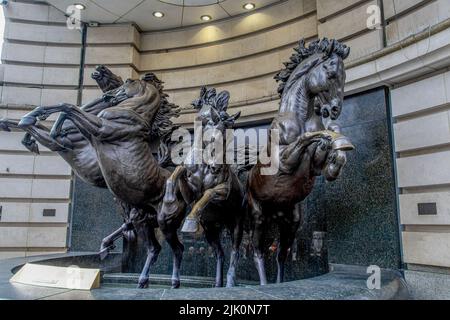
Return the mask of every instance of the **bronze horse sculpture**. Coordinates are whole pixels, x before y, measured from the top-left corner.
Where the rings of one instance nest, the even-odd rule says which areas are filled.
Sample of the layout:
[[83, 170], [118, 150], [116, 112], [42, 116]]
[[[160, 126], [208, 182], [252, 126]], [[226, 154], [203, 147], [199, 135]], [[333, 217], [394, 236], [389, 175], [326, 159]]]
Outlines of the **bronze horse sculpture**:
[[[65, 118], [71, 121], [83, 136], [95, 150], [102, 174], [109, 189], [117, 199], [131, 208], [130, 219], [133, 227], [145, 245], [147, 252], [147, 258], [139, 280], [138, 287], [143, 288], [148, 287], [150, 268], [157, 260], [161, 247], [156, 238], [154, 229], [158, 227], [156, 214], [163, 198], [166, 180], [170, 177], [170, 172], [162, 167], [153, 154], [150, 143], [154, 138], [163, 138], [171, 133], [174, 128], [170, 120], [171, 116], [177, 116], [179, 111], [178, 107], [167, 102], [166, 96], [162, 91], [162, 83], [152, 74], [149, 78], [142, 80], [127, 80], [123, 86], [117, 91], [115, 99], [125, 99], [116, 106], [104, 110], [97, 115], [90, 114], [70, 104], [62, 104], [55, 106], [39, 107], [23, 117], [19, 124], [23, 128], [33, 126], [38, 119], [44, 119], [53, 113], [62, 112]], [[165, 220], [161, 228], [169, 244], [175, 252], [182, 252], [183, 247], [179, 241], [176, 232], [185, 216], [181, 215], [181, 220], [171, 219]], [[173, 282], [173, 287], [180, 286], [179, 279]], [[180, 203], [179, 210], [184, 212], [184, 206]], [[59, 134], [57, 126], [52, 134]]]
[[343, 136], [339, 134], [339, 128], [335, 125], [326, 130], [322, 118], [337, 119], [341, 112], [344, 94], [345, 74], [343, 61], [348, 57], [350, 49], [337, 41], [325, 39], [311, 43], [307, 48], [302, 40], [284, 69], [274, 78], [281, 83], [279, 90], [281, 99], [279, 113], [272, 122], [271, 129], [279, 132], [279, 147], [272, 159], [277, 159], [279, 167], [277, 174], [264, 175], [263, 171], [267, 166], [258, 162], [251, 170], [248, 176], [247, 196], [252, 224], [252, 234], [255, 264], [259, 274], [261, 286], [267, 284], [264, 262], [264, 254], [269, 245], [267, 241], [267, 232], [270, 224], [277, 224], [279, 229], [279, 242], [277, 256], [277, 283], [284, 282], [284, 265], [300, 224], [301, 216], [300, 204], [312, 191], [316, 176], [324, 175], [329, 182], [337, 179], [346, 163], [346, 152], [354, 149], [353, 145]]
[[[243, 226], [245, 215], [244, 190], [242, 185], [237, 176], [225, 159], [224, 153], [212, 148], [208, 149], [208, 145], [217, 142], [226, 145], [226, 130], [232, 128], [240, 113], [230, 116], [227, 112], [229, 97], [229, 93], [225, 91], [217, 94], [215, 89], [203, 87], [201, 93], [201, 97], [193, 103], [194, 107], [200, 110], [197, 120], [201, 125], [202, 135], [209, 130], [213, 141], [203, 141], [201, 147], [195, 144], [183, 164], [177, 168], [167, 182], [164, 204], [160, 213], [163, 217], [169, 215], [171, 211], [180, 212], [173, 205], [176, 199], [177, 190], [182, 196], [188, 206], [192, 209], [185, 222], [183, 232], [196, 232], [198, 227], [196, 224], [198, 219], [204, 231], [205, 239], [214, 250], [217, 261], [215, 287], [223, 287], [223, 279], [224, 253], [221, 242], [221, 234], [224, 228], [229, 231], [232, 241], [232, 246], [229, 269], [227, 275], [227, 287], [233, 287], [236, 283], [236, 269], [239, 259], [239, 251], [243, 233]], [[217, 152], [208, 159], [203, 156], [196, 162], [197, 151], [208, 150]]]
[[[61, 156], [79, 178], [90, 185], [100, 188], [108, 188], [99, 165], [96, 152], [89, 142], [78, 130], [71, 121], [66, 121], [67, 119], [63, 116], [59, 116], [54, 126], [58, 128], [58, 133], [52, 132], [46, 127], [39, 123], [32, 126], [21, 126], [18, 121], [4, 119], [0, 120], [0, 128], [6, 131], [11, 131], [12, 128], [26, 131], [22, 144], [33, 153], [39, 154], [39, 149], [38, 142], [52, 151]], [[118, 76], [111, 72], [107, 67], [101, 65], [96, 67], [91, 76], [105, 95], [82, 106], [81, 109], [86, 112], [95, 115], [108, 108], [110, 108], [120, 103], [126, 96], [115, 97], [117, 89], [123, 85], [123, 80]], [[118, 238], [123, 234], [130, 240], [133, 240], [134, 235], [129, 221], [122, 225], [120, 229], [104, 239], [101, 246], [101, 253], [111, 249], [113, 241]], [[122, 207], [122, 214], [125, 220], [129, 220], [129, 209], [125, 203], [119, 203]]]

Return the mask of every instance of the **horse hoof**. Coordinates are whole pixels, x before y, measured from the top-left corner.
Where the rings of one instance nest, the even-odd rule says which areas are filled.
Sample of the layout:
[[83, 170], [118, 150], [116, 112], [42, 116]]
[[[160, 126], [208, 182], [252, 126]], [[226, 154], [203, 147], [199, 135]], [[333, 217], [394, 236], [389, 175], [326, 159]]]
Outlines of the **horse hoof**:
[[7, 132], [11, 132], [11, 130], [7, 124], [6, 121], [0, 120], [0, 130]]
[[36, 117], [28, 116], [24, 116], [20, 121], [18, 125], [20, 126], [18, 127], [29, 127], [35, 125], [37, 121], [37, 119]]
[[236, 283], [234, 279], [227, 279], [227, 283], [226, 286], [227, 288], [231, 288], [236, 286]]
[[180, 287], [180, 280], [172, 280], [172, 287], [170, 288], [175, 289], [179, 289]]
[[145, 289], [149, 287], [149, 278], [140, 278], [138, 282], [138, 284], [137, 288], [140, 289]]

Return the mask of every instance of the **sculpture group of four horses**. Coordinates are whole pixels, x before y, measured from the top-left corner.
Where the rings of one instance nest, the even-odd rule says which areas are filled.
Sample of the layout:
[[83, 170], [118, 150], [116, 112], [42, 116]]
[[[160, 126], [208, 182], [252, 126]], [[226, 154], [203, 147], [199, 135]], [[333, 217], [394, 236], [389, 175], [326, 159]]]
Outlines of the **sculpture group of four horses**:
[[[55, 106], [38, 107], [18, 121], [0, 120], [0, 128], [10, 132], [11, 128], [27, 132], [22, 143], [32, 152], [39, 153], [38, 142], [61, 156], [81, 179], [94, 186], [109, 189], [122, 206], [124, 223], [118, 230], [103, 240], [100, 254], [105, 255], [117, 239], [123, 236], [131, 239], [139, 236], [147, 251], [147, 258], [137, 285], [141, 288], [148, 287], [150, 270], [157, 260], [161, 247], [155, 235], [155, 229], [159, 228], [173, 251], [172, 287], [180, 287], [180, 269], [184, 248], [178, 237], [178, 232], [183, 223], [190, 229], [189, 223], [199, 221], [207, 241], [214, 249], [217, 261], [216, 286], [223, 286], [224, 253], [220, 236], [223, 229], [230, 230], [232, 242], [231, 258], [227, 278], [227, 286], [235, 286], [240, 245], [244, 230], [244, 220], [250, 221], [250, 233], [253, 240], [254, 258], [262, 286], [267, 283], [264, 262], [269, 225], [276, 224], [279, 229], [279, 243], [277, 256], [278, 270], [277, 282], [283, 282], [285, 263], [300, 223], [300, 203], [311, 193], [316, 177], [322, 175], [329, 181], [336, 180], [346, 163], [346, 152], [354, 148], [347, 138], [341, 135], [337, 126], [324, 127], [324, 118], [338, 119], [342, 109], [345, 78], [344, 61], [349, 54], [350, 48], [334, 40], [322, 39], [307, 46], [301, 41], [285, 67], [275, 78], [280, 83], [279, 92], [281, 99], [279, 113], [272, 122], [271, 129], [279, 131], [279, 140], [275, 149], [269, 147], [275, 142], [269, 140], [268, 152], [276, 152], [271, 157], [278, 165], [278, 171], [270, 176], [261, 172], [270, 165], [258, 162], [249, 170], [247, 181], [241, 182], [234, 167], [222, 161], [210, 163], [192, 161], [197, 147], [207, 147], [208, 141], [193, 148], [182, 163], [171, 172], [166, 167], [170, 160], [171, 144], [177, 143], [170, 138], [176, 127], [170, 119], [178, 116], [180, 110], [176, 105], [169, 103], [161, 82], [153, 73], [145, 74], [144, 79], [123, 81], [103, 66], [98, 67], [92, 76], [105, 94], [80, 108], [66, 103]], [[223, 133], [233, 127], [240, 114], [230, 116], [227, 111], [230, 96], [228, 92], [216, 93], [215, 89], [202, 88], [201, 97], [192, 104], [199, 110], [197, 118], [205, 131], [211, 129]], [[50, 131], [38, 121], [45, 120], [53, 113], [61, 113]], [[155, 155], [150, 145], [153, 141], [160, 141], [159, 152]]]

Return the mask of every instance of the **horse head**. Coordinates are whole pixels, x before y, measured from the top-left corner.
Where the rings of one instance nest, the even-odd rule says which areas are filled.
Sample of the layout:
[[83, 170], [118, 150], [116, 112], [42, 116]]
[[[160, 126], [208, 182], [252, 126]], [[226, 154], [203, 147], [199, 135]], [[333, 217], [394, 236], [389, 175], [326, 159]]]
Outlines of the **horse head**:
[[99, 87], [102, 91], [104, 93], [116, 89], [124, 84], [122, 78], [116, 75], [104, 65], [99, 65], [91, 75], [91, 78], [96, 81]]
[[[310, 44], [309, 47], [305, 47], [305, 40], [300, 41], [299, 45], [293, 50], [297, 51], [291, 56], [290, 61], [284, 64], [286, 68], [279, 72], [274, 78], [281, 83], [278, 90], [282, 100], [292, 101], [294, 106], [301, 99], [305, 99], [313, 103], [308, 103], [307, 108], [314, 108], [314, 113], [319, 116], [336, 120], [341, 114], [344, 96], [344, 88], [346, 76], [344, 65], [344, 61], [350, 53], [351, 49], [335, 40], [329, 40], [325, 38], [321, 41], [317, 41]], [[310, 113], [310, 110], [304, 110], [304, 114]]]
[[[191, 104], [198, 110], [197, 121], [202, 125], [196, 130], [201, 129], [202, 141], [201, 149], [195, 142], [193, 149], [185, 162], [187, 173], [188, 182], [192, 189], [199, 191], [208, 189], [225, 180], [226, 168], [224, 153], [226, 146], [226, 130], [232, 128], [241, 114], [240, 112], [230, 116], [227, 112], [230, 96], [228, 91], [217, 93], [216, 89], [203, 87], [200, 94], [200, 98], [196, 100]], [[203, 154], [208, 156], [202, 157], [201, 161], [194, 161], [194, 157], [200, 157], [199, 150], [200, 148]]]

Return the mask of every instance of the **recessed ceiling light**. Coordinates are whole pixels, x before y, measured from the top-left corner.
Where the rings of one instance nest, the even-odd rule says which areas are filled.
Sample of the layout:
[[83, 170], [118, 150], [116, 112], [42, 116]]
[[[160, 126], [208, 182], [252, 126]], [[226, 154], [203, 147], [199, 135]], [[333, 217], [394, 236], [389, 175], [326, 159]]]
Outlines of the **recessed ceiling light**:
[[153, 16], [159, 18], [160, 18], [164, 17], [164, 13], [159, 11], [155, 11], [154, 13], [153, 11]]
[[212, 17], [208, 15], [203, 15], [199, 18], [202, 18], [200, 19], [204, 21], [208, 21], [212, 20]]
[[247, 3], [242, 7], [247, 10], [251, 10], [255, 8], [256, 7], [255, 4], [251, 3]]
[[77, 3], [73, 5], [75, 6], [75, 8], [79, 10], [83, 10], [86, 9], [86, 6], [82, 4], [78, 3]]

